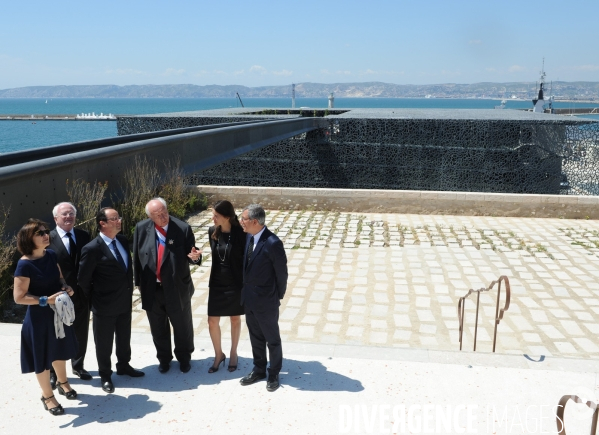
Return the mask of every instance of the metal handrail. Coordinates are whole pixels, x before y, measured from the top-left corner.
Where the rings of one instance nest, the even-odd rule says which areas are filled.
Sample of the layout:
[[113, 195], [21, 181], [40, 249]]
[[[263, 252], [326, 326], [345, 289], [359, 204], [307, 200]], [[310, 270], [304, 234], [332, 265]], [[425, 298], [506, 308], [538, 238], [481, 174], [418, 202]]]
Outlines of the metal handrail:
[[[467, 294], [459, 299], [457, 310], [459, 323], [459, 336], [460, 350], [462, 350], [463, 338], [465, 300], [473, 293], [477, 293], [476, 306], [476, 314], [474, 340], [474, 346], [473, 351], [476, 351], [477, 337], [478, 321], [479, 305], [480, 293], [484, 291], [490, 291], [498, 283], [497, 300], [495, 314], [495, 321], [493, 341], [493, 351], [495, 353], [497, 333], [497, 328], [505, 312], [509, 309], [511, 292], [510, 289], [509, 279], [505, 276], [500, 276], [497, 280], [493, 281], [487, 288], [481, 288], [477, 290], [470, 289]], [[499, 306], [501, 291], [501, 286], [502, 282], [505, 282], [505, 287], [506, 299], [504, 307], [500, 310]]]
[[564, 395], [560, 400], [558, 404], [556, 415], [556, 421], [558, 433], [560, 435], [566, 435], [565, 424], [564, 418], [565, 406], [570, 399], [576, 403], [583, 403], [592, 410], [594, 410], [591, 425], [590, 435], [596, 435], [597, 431], [599, 416], [599, 404], [595, 403], [591, 401], [583, 402], [578, 396], [574, 395]]

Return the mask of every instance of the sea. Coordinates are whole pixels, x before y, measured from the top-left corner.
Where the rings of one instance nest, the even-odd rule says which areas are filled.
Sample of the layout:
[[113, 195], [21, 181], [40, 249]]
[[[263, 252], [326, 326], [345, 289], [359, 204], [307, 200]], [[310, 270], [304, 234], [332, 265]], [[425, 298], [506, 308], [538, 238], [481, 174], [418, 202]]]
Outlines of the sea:
[[[191, 99], [179, 98], [112, 98], [10, 99], [0, 98], [0, 117], [8, 115], [72, 115], [86, 113], [124, 115], [137, 115], [241, 107], [239, 100], [234, 98], [195, 98]], [[23, 150], [95, 139], [113, 137], [117, 135], [116, 121], [26, 121], [0, 120], [0, 154]], [[500, 100], [484, 99], [407, 98], [335, 98], [335, 108], [429, 108], [452, 109], [492, 109], [500, 104]], [[242, 100], [245, 107], [274, 108], [291, 108], [291, 98], [246, 98]], [[327, 108], [328, 98], [296, 98], [296, 107]], [[526, 109], [532, 107], [532, 102], [520, 100], [507, 100], [505, 109]], [[556, 102], [553, 107], [563, 108], [591, 107], [591, 103], [580, 103]], [[584, 115], [585, 118], [599, 120], [599, 115]]]

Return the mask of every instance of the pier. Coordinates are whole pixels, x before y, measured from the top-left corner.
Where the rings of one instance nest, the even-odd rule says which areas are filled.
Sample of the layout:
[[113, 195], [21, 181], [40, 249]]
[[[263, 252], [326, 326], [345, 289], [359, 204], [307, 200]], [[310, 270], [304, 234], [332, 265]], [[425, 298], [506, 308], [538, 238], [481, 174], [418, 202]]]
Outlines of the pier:
[[19, 121], [116, 121], [119, 115], [109, 114], [102, 114], [97, 115], [94, 113], [89, 114], [0, 114], [0, 120]]

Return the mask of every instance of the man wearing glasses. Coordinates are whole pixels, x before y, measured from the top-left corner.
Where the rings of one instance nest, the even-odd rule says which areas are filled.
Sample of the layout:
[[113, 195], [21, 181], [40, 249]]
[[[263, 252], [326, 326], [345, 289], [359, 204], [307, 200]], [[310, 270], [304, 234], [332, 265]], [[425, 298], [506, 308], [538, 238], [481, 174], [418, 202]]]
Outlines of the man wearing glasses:
[[112, 380], [111, 357], [113, 344], [116, 338], [117, 375], [127, 375], [131, 377], [144, 376], [143, 372], [135, 369], [129, 364], [131, 357], [130, 339], [133, 284], [133, 274], [131, 257], [126, 237], [120, 234], [122, 220], [113, 208], [102, 208], [95, 217], [99, 235], [82, 249], [78, 279], [80, 286], [87, 297], [91, 297], [93, 317], [93, 328], [99, 372], [103, 391], [110, 393], [115, 392]]
[[[84, 380], [91, 380], [92, 376], [84, 369], [84, 359], [86, 354], [88, 339], [90, 312], [89, 300], [78, 286], [77, 277], [81, 250], [90, 240], [89, 232], [75, 228], [77, 212], [73, 204], [66, 202], [61, 202], [54, 207], [53, 212], [56, 228], [50, 232], [50, 243], [49, 248], [55, 251], [61, 271], [66, 282], [74, 291], [72, 298], [75, 311], [75, 320], [72, 326], [78, 343], [78, 352], [76, 357], [71, 360], [73, 374]], [[52, 367], [50, 377], [52, 387], [54, 390], [56, 382], [56, 375]]]
[[266, 349], [268, 348], [270, 363], [268, 378], [266, 386], [267, 391], [272, 392], [279, 388], [279, 373], [282, 367], [282, 348], [278, 322], [280, 301], [286, 292], [288, 275], [286, 255], [282, 241], [265, 226], [265, 211], [259, 204], [251, 204], [244, 209], [240, 218], [240, 224], [247, 234], [246, 251], [244, 257], [244, 263], [243, 286], [241, 296], [241, 302], [244, 306], [253, 354], [253, 370], [240, 381], [241, 385], [250, 385], [266, 377], [267, 361]]
[[[195, 237], [191, 228], [188, 224], [169, 215], [166, 202], [160, 197], [147, 202], [145, 210], [149, 218], [138, 223], [134, 232], [133, 252], [135, 279], [135, 285], [139, 287], [142, 300], [142, 308], [146, 310], [153, 340], [156, 348], [159, 364], [158, 371], [163, 374], [169, 371], [173, 354], [179, 362], [180, 372], [187, 373], [191, 368], [190, 361], [194, 348], [191, 298], [194, 292], [194, 287], [190, 271], [190, 264], [201, 264], [201, 251], [195, 248]], [[171, 345], [171, 325], [173, 330], [174, 340], [174, 351]]]

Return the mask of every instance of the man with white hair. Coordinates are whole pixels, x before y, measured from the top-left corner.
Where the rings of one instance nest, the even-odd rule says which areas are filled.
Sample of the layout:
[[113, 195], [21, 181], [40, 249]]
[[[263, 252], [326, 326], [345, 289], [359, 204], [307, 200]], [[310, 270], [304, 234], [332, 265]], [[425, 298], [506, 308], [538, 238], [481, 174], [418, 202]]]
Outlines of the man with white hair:
[[133, 245], [134, 279], [135, 285], [139, 287], [142, 299], [142, 308], [146, 310], [159, 363], [159, 372], [165, 374], [170, 368], [170, 362], [173, 358], [170, 328], [172, 326], [174, 337], [174, 354], [180, 365], [181, 372], [186, 373], [191, 369], [190, 361], [194, 348], [191, 300], [194, 290], [189, 265], [201, 263], [201, 250], [196, 250], [194, 233], [187, 223], [169, 215], [166, 202], [161, 198], [154, 198], [146, 204], [146, 213], [149, 218], [138, 223], [135, 228]]
[[[50, 232], [50, 244], [48, 248], [55, 251], [61, 271], [66, 282], [74, 291], [72, 298], [75, 309], [75, 319], [73, 327], [79, 345], [77, 356], [71, 360], [73, 374], [84, 380], [91, 380], [92, 376], [84, 369], [84, 361], [87, 349], [90, 313], [90, 302], [79, 286], [77, 279], [81, 250], [90, 240], [89, 233], [81, 229], [75, 228], [77, 211], [74, 205], [68, 202], [62, 202], [53, 207], [53, 214], [56, 224], [56, 228]], [[56, 375], [51, 368], [51, 383], [54, 390], [56, 382]]]

